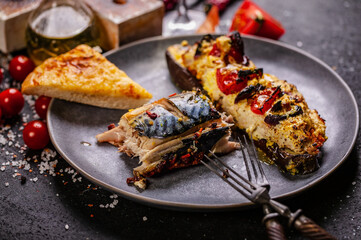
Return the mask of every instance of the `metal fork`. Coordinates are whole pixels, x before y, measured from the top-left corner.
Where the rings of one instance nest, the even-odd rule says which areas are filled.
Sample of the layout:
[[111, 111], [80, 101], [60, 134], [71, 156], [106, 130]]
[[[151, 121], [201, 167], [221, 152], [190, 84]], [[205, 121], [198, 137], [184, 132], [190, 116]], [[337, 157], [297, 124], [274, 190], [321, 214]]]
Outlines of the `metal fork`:
[[[277, 213], [287, 219], [289, 227], [293, 227], [302, 233], [306, 237], [317, 240], [337, 239], [304, 215], [300, 209], [294, 212], [293, 212], [286, 206], [272, 199], [269, 194], [270, 186], [266, 178], [261, 165], [259, 161], [255, 146], [251, 136], [251, 147], [248, 143], [246, 137], [243, 135], [243, 141], [240, 141], [241, 145], [241, 150], [247, 173], [249, 179], [247, 179], [238, 173], [230, 167], [219, 158], [214, 153], [210, 152], [213, 158], [206, 155], [205, 156], [209, 162], [202, 161], [200, 162], [244, 196], [251, 201], [257, 204], [261, 204], [266, 215], [264, 221], [266, 224], [268, 233], [271, 231], [270, 239], [285, 239], [282, 228], [278, 228], [281, 226], [276, 220], [276, 215], [272, 213], [272, 209]], [[267, 227], [268, 220], [271, 220], [271, 226]], [[252, 177], [251, 170], [255, 179], [256, 180], [252, 180]]]

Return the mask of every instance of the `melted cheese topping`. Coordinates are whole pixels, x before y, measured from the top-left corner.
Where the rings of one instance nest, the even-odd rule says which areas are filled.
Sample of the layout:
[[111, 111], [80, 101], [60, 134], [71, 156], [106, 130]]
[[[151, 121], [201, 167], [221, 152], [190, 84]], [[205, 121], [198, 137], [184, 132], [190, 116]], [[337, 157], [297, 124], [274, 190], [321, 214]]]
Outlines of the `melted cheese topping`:
[[219, 104], [223, 110], [232, 115], [238, 127], [245, 130], [252, 135], [254, 139], [266, 139], [269, 144], [277, 143], [280, 148], [284, 148], [294, 153], [299, 154], [309, 153], [310, 154], [317, 154], [319, 149], [327, 138], [325, 134], [326, 127], [324, 121], [319, 115], [316, 110], [310, 110], [301, 93], [298, 92], [295, 86], [272, 75], [266, 74], [260, 79], [255, 79], [248, 81], [247, 85], [255, 85], [258, 83], [268, 88], [280, 86], [284, 95], [275, 101], [276, 102], [281, 100], [283, 105], [296, 105], [302, 108], [303, 114], [288, 118], [279, 122], [274, 126], [265, 123], [264, 119], [270, 113], [271, 109], [263, 114], [256, 114], [251, 111], [250, 104], [250, 100], [244, 99], [235, 104], [235, 99], [238, 93], [226, 95], [218, 88], [216, 77], [217, 68], [225, 67], [240, 70], [245, 70], [257, 68], [251, 61], [248, 67], [235, 63], [231, 63], [226, 66], [223, 59], [231, 46], [230, 42], [230, 38], [223, 36], [216, 39], [216, 43], [221, 52], [221, 57], [210, 56], [209, 54], [215, 41], [209, 43], [202, 41], [202, 55], [194, 57], [197, 45], [191, 46], [185, 51], [178, 51], [178, 55], [183, 55], [183, 65], [201, 81], [203, 87], [207, 92], [211, 99]]

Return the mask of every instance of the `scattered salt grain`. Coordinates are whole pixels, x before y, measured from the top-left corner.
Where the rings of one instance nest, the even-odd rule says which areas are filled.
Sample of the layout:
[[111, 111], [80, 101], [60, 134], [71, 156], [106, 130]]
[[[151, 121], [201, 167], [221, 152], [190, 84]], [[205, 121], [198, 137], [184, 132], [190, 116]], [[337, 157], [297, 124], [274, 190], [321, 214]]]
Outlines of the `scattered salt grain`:
[[69, 225], [67, 223], [65, 226], [66, 231], [67, 230], [69, 229]]
[[353, 183], [352, 181], [352, 185], [356, 185], [356, 184], [355, 180]]
[[300, 41], [298, 41], [297, 44], [298, 47], [302, 47], [303, 45], [304, 44]]
[[145, 215], [143, 218], [143, 221], [147, 221], [148, 219]]
[[9, 186], [9, 183], [7, 182], [6, 181], [4, 185], [6, 186], [4, 187], [7, 187]]

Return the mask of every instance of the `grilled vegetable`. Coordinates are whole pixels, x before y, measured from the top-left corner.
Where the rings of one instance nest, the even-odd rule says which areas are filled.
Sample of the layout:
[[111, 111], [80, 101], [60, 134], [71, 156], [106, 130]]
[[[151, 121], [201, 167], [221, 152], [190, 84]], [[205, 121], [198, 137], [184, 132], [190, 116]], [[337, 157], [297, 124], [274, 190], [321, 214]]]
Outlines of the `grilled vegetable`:
[[[320, 156], [320, 148], [326, 140], [325, 131], [326, 127], [324, 121], [315, 110], [309, 109], [301, 93], [298, 92], [295, 86], [272, 75], [264, 74], [262, 70], [257, 68], [244, 54], [243, 43], [239, 33], [234, 32], [227, 36], [221, 36], [215, 39], [208, 36], [207, 39], [188, 46], [186, 44], [169, 46], [167, 50], [167, 56], [168, 65], [172, 65], [172, 59], [177, 59], [177, 67], [183, 70], [174, 71], [169, 67], [171, 77], [181, 86], [184, 80], [193, 80], [194, 84], [201, 85], [203, 89], [218, 108], [231, 115], [235, 121], [235, 125], [253, 136], [255, 142], [279, 168], [292, 174], [305, 174], [318, 169], [318, 160]], [[177, 75], [181, 71], [184, 75]]]
[[238, 144], [228, 141], [232, 124], [225, 121], [225, 116], [218, 112], [207, 97], [199, 92], [193, 91], [170, 96], [151, 103], [127, 113], [120, 118], [119, 126], [110, 128], [107, 132], [100, 134], [96, 136], [99, 142], [109, 142], [118, 147], [120, 151], [125, 153], [133, 157], [138, 157], [142, 164], [133, 170], [134, 176], [126, 181], [132, 183], [143, 189], [147, 186], [145, 178], [174, 169], [198, 164], [203, 157], [210, 150], [219, 153], [227, 153], [237, 148]]

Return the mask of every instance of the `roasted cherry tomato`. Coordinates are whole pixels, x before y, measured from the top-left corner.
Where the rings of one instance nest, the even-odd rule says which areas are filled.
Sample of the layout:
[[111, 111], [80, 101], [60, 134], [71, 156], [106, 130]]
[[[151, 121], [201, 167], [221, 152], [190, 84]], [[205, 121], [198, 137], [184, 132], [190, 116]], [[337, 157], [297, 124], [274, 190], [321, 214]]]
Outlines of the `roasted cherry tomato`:
[[40, 96], [35, 102], [35, 108], [36, 112], [39, 116], [40, 118], [45, 119], [46, 119], [47, 110], [50, 102], [52, 98], [44, 96]]
[[261, 115], [268, 111], [272, 106], [275, 100], [281, 95], [281, 91], [279, 87], [276, 88], [266, 89], [260, 92], [253, 97], [253, 100], [251, 104], [251, 111], [257, 114], [261, 114]]
[[14, 80], [22, 82], [23, 81], [24, 81], [28, 74], [34, 70], [35, 66], [31, 59], [28, 58], [28, 57], [21, 55], [15, 57], [10, 61], [9, 66], [9, 70], [10, 74]]
[[239, 31], [240, 33], [247, 34], [255, 35], [269, 38], [274, 39], [278, 39], [284, 34], [285, 30], [279, 22], [266, 12], [250, 0], [245, 0], [236, 12], [233, 19], [230, 29], [230, 31]]
[[49, 136], [47, 127], [45, 123], [41, 121], [37, 120], [27, 123], [23, 131], [23, 139], [25, 144], [31, 149], [36, 149], [34, 150], [42, 149], [48, 144], [49, 140]]
[[218, 68], [216, 72], [217, 83], [218, 87], [223, 93], [227, 95], [239, 92], [240, 91], [247, 86], [247, 81], [243, 81], [238, 78], [238, 71], [236, 70], [229, 70], [225, 68]]
[[212, 49], [209, 53], [209, 55], [217, 57], [220, 57], [221, 56], [221, 52], [217, 46], [217, 44], [215, 43], [212, 48]]
[[10, 88], [0, 93], [0, 106], [2, 110], [3, 115], [6, 117], [12, 117], [20, 113], [23, 108], [24, 104], [24, 98], [21, 92], [18, 90], [14, 88]]

